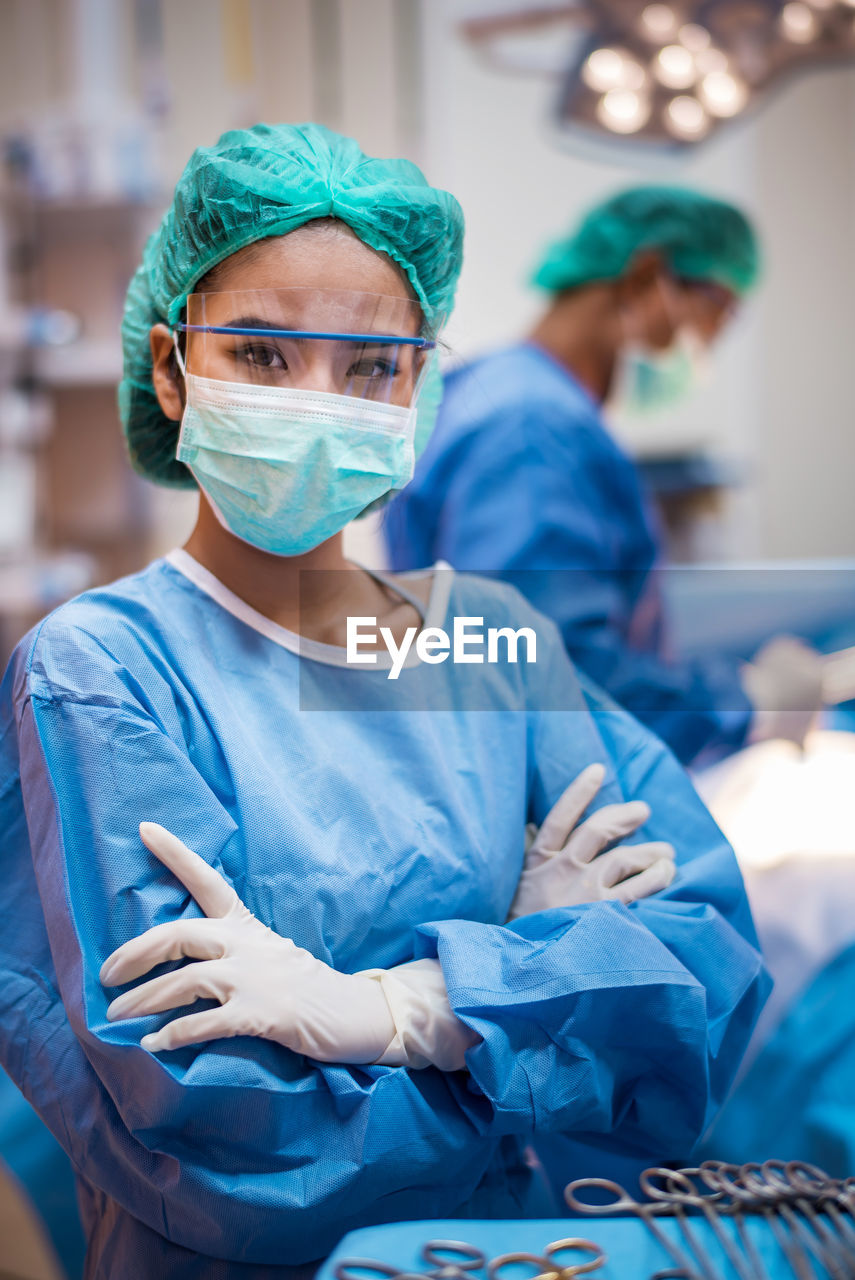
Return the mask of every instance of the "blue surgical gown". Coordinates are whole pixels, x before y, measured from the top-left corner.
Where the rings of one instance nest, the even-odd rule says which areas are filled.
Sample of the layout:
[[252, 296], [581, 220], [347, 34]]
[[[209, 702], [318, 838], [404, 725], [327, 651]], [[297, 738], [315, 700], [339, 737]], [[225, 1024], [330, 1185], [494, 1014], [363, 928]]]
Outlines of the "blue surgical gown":
[[494, 352], [449, 374], [438, 424], [411, 482], [388, 508], [384, 524], [390, 564], [401, 571], [444, 560], [465, 571], [498, 575], [514, 583], [536, 606], [557, 622], [573, 662], [658, 734], [684, 763], [713, 759], [745, 744], [752, 709], [739, 684], [737, 664], [714, 657], [678, 662], [671, 652], [654, 570], [659, 556], [659, 534], [634, 465], [605, 427], [599, 406], [568, 370], [533, 343]]
[[[571, 1132], [587, 1142], [678, 1157], [692, 1147], [726, 1092], [766, 994], [767, 982], [736, 860], [683, 772], [659, 741], [607, 698], [578, 682], [554, 628], [507, 586], [454, 575], [444, 616], [484, 617], [488, 626], [533, 626], [539, 639], [535, 662], [405, 667], [399, 679], [296, 655], [285, 632], [163, 559], [137, 575], [84, 595], [53, 613], [19, 645], [4, 680], [0, 705], [0, 839], [4, 887], [0, 902], [0, 1059], [68, 1151], [79, 1179], [90, 1244], [86, 1276], [260, 1277], [323, 1257], [346, 1231], [378, 1222], [428, 1217], [543, 1215], [523, 1149], [536, 1132]], [[138, 1044], [164, 1017], [109, 1023], [98, 969], [116, 946], [158, 923], [199, 913], [188, 894], [140, 844], [141, 819], [160, 821], [216, 866], [260, 919], [344, 972], [438, 956], [454, 1010], [483, 1038], [468, 1054], [468, 1072], [317, 1064], [260, 1038], [225, 1040], [154, 1056]], [[638, 838], [671, 840], [680, 868], [669, 890], [628, 908], [612, 902], [542, 912], [505, 925], [523, 859], [523, 823], [542, 819], [569, 781], [594, 759], [609, 768], [600, 802], [644, 797], [653, 815]]]

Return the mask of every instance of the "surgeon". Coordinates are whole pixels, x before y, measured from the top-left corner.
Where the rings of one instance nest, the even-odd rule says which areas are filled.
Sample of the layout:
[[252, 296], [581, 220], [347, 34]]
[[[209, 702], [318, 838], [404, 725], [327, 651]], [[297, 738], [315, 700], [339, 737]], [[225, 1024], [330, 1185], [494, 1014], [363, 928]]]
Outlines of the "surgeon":
[[[462, 230], [460, 207], [408, 162], [366, 157], [353, 141], [316, 126], [255, 126], [194, 153], [127, 294], [120, 410], [133, 464], [153, 482], [199, 489], [199, 519], [186, 545], [137, 574], [63, 605], [20, 643], [0, 697], [2, 904], [0, 908], [0, 1059], [72, 1157], [88, 1235], [87, 1277], [306, 1277], [349, 1229], [410, 1218], [543, 1216], [558, 1210], [525, 1153], [535, 1133], [573, 1134], [586, 1149], [680, 1156], [704, 1130], [728, 1089], [768, 987], [735, 858], [676, 762], [656, 738], [575, 673], [553, 626], [507, 586], [436, 569], [402, 578], [367, 572], [343, 558], [343, 526], [406, 484], [436, 414], [436, 345], [460, 273]], [[412, 657], [393, 681], [387, 652], [349, 657], [348, 619], [374, 618], [396, 645], [418, 630], [433, 637], [460, 617], [536, 635], [536, 654], [490, 667]], [[538, 828], [526, 854], [524, 824]]]
[[573, 661], [666, 741], [683, 763], [710, 761], [742, 746], [749, 736], [802, 736], [821, 704], [821, 664], [812, 650], [791, 637], [776, 640], [749, 666], [717, 660], [681, 661], [672, 653], [653, 568], [662, 563], [661, 535], [635, 464], [609, 430], [607, 408], [650, 415], [688, 393], [709, 350], [758, 279], [758, 249], [755, 232], [737, 208], [692, 190], [647, 185], [625, 191], [591, 210], [572, 231], [549, 248], [533, 279], [551, 298], [528, 339], [455, 369], [447, 378], [439, 423], [408, 488], [388, 507], [384, 527], [391, 566], [402, 571], [444, 560], [457, 568], [506, 577], [556, 622]]

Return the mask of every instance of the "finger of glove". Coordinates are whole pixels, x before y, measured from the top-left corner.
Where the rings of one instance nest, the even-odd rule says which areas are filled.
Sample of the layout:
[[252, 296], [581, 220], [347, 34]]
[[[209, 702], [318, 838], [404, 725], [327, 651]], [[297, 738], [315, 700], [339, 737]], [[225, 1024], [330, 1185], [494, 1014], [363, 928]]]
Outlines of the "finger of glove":
[[224, 1000], [227, 995], [222, 982], [222, 968], [218, 961], [204, 961], [188, 965], [174, 972], [155, 978], [116, 998], [107, 1009], [107, 1019], [113, 1021], [134, 1017], [145, 1016], [188, 1005], [201, 998]]
[[160, 824], [142, 821], [139, 830], [144, 844], [176, 877], [187, 889], [208, 917], [223, 917], [241, 903], [234, 890], [220, 874], [201, 857]]
[[675, 852], [672, 846], [664, 842], [652, 842], [634, 845], [625, 844], [600, 855], [597, 860], [596, 865], [600, 872], [600, 882], [607, 888], [611, 888], [630, 877], [645, 870], [661, 859], [667, 859], [673, 863], [675, 859]]
[[605, 765], [594, 763], [586, 768], [564, 791], [543, 821], [533, 846], [537, 851], [557, 851], [563, 848], [582, 815], [600, 790], [605, 776]]
[[670, 858], [662, 858], [637, 875], [627, 878], [608, 891], [609, 898], [628, 904], [643, 899], [668, 887], [675, 876], [675, 864]]
[[217, 959], [225, 953], [223, 926], [219, 920], [192, 918], [167, 922], [153, 927], [137, 937], [121, 945], [105, 961], [100, 972], [100, 980], [104, 986], [120, 986], [142, 976], [158, 964], [187, 957], [202, 960]]
[[645, 802], [635, 801], [622, 804], [605, 806], [592, 815], [573, 835], [567, 846], [567, 851], [578, 864], [588, 862], [616, 842], [624, 839], [639, 829], [650, 817], [650, 808]]
[[177, 1049], [185, 1046], [222, 1038], [229, 1038], [243, 1033], [235, 1024], [227, 1009], [222, 1007], [177, 1018], [156, 1032], [148, 1034], [141, 1039], [141, 1047], [151, 1052]]

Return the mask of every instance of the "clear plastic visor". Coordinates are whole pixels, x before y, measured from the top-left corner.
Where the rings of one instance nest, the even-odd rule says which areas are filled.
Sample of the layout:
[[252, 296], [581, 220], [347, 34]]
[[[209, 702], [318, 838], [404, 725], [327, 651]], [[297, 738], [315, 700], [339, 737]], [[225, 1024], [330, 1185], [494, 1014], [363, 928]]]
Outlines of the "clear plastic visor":
[[237, 292], [202, 293], [189, 295], [186, 323], [176, 324], [177, 339], [188, 373], [228, 382], [326, 392], [406, 407], [414, 405], [428, 361], [436, 346], [435, 334], [425, 332], [421, 308], [417, 302], [390, 296], [344, 291], [295, 288]]

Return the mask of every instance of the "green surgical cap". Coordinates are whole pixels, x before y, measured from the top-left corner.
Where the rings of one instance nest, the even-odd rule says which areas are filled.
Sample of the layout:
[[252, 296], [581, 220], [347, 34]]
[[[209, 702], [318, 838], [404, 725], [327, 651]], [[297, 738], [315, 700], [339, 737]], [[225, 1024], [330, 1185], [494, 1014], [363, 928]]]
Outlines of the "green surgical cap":
[[554, 292], [620, 276], [638, 253], [651, 249], [660, 252], [675, 275], [719, 282], [739, 295], [748, 291], [757, 279], [759, 268], [759, 248], [750, 222], [735, 206], [697, 192], [668, 186], [645, 186], [628, 189], [590, 210], [570, 235], [551, 244], [533, 277], [533, 283]]
[[403, 159], [378, 159], [365, 156], [354, 141], [315, 124], [261, 126], [226, 132], [213, 147], [195, 151], [177, 184], [172, 205], [145, 247], [142, 262], [129, 286], [122, 324], [124, 371], [119, 390], [119, 410], [134, 468], [153, 481], [177, 487], [196, 487], [188, 469], [175, 458], [179, 425], [164, 416], [153, 389], [149, 329], [159, 321], [171, 325], [180, 319], [193, 287], [212, 267], [249, 244], [271, 236], [281, 236], [314, 219], [335, 217], [348, 224], [363, 242], [393, 258], [406, 273], [428, 321], [451, 311], [462, 260], [463, 217], [457, 201], [447, 192], [431, 187], [415, 164]]

